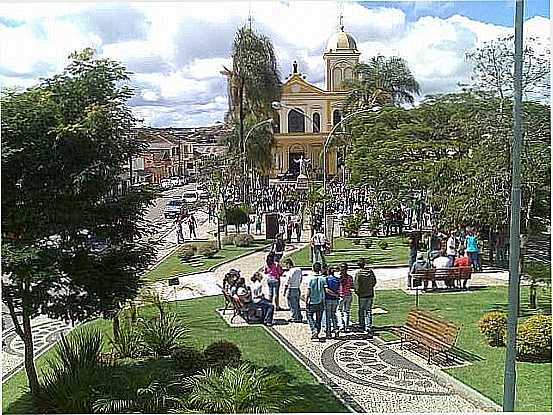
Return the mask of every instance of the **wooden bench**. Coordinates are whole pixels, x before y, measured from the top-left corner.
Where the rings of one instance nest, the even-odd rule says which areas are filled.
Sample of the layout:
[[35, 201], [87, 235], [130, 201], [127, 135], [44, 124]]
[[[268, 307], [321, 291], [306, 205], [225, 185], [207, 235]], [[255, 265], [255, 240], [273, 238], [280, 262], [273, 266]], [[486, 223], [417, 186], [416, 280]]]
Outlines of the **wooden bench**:
[[415, 273], [411, 273], [412, 282], [416, 279], [423, 281], [449, 281], [447, 280], [457, 281], [460, 289], [461, 287], [461, 281], [463, 281], [462, 288], [466, 288], [467, 281], [472, 278], [472, 268], [469, 266], [467, 267], [435, 268], [428, 269], [419, 271]]
[[230, 308], [229, 306], [232, 306], [233, 314], [230, 321], [232, 323], [234, 319], [238, 316], [242, 318], [249, 324], [254, 323], [261, 322], [260, 313], [262, 309], [252, 308], [248, 307], [240, 302], [240, 301], [229, 294], [224, 290], [222, 290], [223, 295], [225, 300], [225, 306], [223, 310], [223, 314], [225, 314], [226, 310]]
[[447, 361], [449, 361], [448, 351], [452, 349], [455, 345], [458, 335], [460, 329], [452, 323], [438, 318], [426, 311], [414, 308], [408, 314], [405, 324], [397, 330], [400, 337], [400, 348], [403, 348], [403, 342], [414, 342], [428, 349], [428, 362], [430, 365], [433, 352], [435, 353], [444, 352]]

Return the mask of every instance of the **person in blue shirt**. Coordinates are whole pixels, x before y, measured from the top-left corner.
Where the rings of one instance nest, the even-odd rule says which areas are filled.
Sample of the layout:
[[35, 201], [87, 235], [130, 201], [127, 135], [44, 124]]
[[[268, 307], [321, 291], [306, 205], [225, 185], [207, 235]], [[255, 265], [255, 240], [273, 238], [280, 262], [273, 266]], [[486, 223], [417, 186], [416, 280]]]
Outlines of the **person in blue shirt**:
[[325, 282], [325, 303], [326, 325], [326, 338], [330, 339], [333, 331], [337, 339], [339, 335], [338, 320], [336, 313], [339, 302], [340, 284], [340, 279], [334, 275], [334, 269], [329, 269]]
[[326, 280], [321, 273], [321, 265], [319, 262], [315, 262], [312, 267], [314, 274], [308, 283], [306, 299], [307, 318], [311, 331], [311, 340], [317, 340], [321, 329], [322, 315], [324, 307], [325, 289]]
[[475, 234], [473, 229], [470, 229], [469, 233], [465, 238], [465, 244], [467, 256], [468, 256], [475, 271], [479, 271], [481, 266], [478, 253], [479, 253], [478, 243], [478, 239]]

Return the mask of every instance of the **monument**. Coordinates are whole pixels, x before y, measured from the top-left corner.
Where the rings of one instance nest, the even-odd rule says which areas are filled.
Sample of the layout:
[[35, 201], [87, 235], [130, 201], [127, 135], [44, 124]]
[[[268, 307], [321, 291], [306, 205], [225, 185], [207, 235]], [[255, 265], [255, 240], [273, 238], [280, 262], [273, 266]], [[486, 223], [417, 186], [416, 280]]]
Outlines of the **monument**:
[[295, 160], [295, 162], [299, 164], [299, 171], [300, 173], [297, 178], [296, 185], [296, 190], [299, 191], [307, 191], [309, 186], [308, 185], [307, 167], [310, 160], [308, 159], [304, 159], [303, 154], [299, 160]]

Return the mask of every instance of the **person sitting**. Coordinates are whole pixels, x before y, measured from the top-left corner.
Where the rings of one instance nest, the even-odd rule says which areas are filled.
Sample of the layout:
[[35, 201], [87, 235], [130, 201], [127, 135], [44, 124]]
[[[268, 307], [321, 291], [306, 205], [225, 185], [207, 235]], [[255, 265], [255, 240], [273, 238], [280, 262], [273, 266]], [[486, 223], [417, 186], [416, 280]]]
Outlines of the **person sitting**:
[[[430, 267], [429, 266], [428, 262], [424, 259], [424, 254], [422, 253], [418, 253], [417, 258], [414, 264], [412, 265], [411, 270], [411, 274], [421, 272], [426, 270]], [[423, 282], [423, 289], [426, 290], [428, 286], [428, 280], [425, 279]], [[420, 286], [420, 281], [417, 285], [414, 280], [412, 285], [416, 286]], [[434, 288], [436, 288], [435, 281], [432, 282]]]
[[[469, 267], [471, 266], [471, 262], [469, 258], [466, 256], [465, 257], [465, 253], [463, 249], [462, 248], [460, 251], [459, 249], [459, 257], [457, 258], [456, 259], [454, 263], [454, 267]], [[464, 279], [463, 280], [463, 287], [461, 287], [465, 290], [467, 289], [467, 285], [468, 279], [466, 278]]]
[[[447, 250], [443, 249], [439, 251], [439, 256], [434, 259], [433, 262], [433, 267], [437, 269], [449, 269], [450, 267], [450, 260], [446, 254], [446, 251]], [[452, 278], [446, 278], [444, 281], [446, 287], [449, 288], [453, 288], [454, 284], [454, 279]]]
[[255, 272], [251, 279], [252, 282], [251, 287], [251, 293], [253, 305], [255, 307], [262, 310], [262, 315], [264, 325], [270, 326], [273, 324], [274, 306], [269, 300], [265, 298], [262, 288], [262, 281], [263, 275], [259, 272]]

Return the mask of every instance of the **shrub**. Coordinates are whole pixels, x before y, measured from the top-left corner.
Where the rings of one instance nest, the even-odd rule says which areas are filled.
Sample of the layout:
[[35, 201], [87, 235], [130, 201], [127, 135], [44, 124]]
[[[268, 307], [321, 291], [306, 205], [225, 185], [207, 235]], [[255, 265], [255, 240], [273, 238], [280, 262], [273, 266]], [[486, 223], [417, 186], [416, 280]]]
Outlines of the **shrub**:
[[215, 241], [211, 241], [205, 243], [200, 246], [199, 251], [200, 254], [207, 258], [212, 258], [216, 255], [219, 250], [216, 242]]
[[197, 247], [193, 245], [188, 244], [183, 246], [180, 251], [180, 257], [182, 261], [186, 262], [193, 258], [197, 251]]
[[506, 332], [506, 324], [507, 318], [505, 313], [496, 311], [485, 313], [478, 323], [480, 332], [486, 337], [487, 341], [490, 346], [503, 346]]
[[234, 245], [234, 243], [235, 235], [226, 235], [221, 239], [221, 243], [223, 246]]
[[38, 413], [91, 413], [97, 387], [106, 380], [105, 372], [107, 371], [106, 367], [100, 364], [99, 360], [102, 347], [102, 333], [98, 330], [89, 330], [79, 329], [67, 336], [63, 336], [54, 349], [54, 356], [46, 361], [47, 370], [43, 372], [39, 390], [35, 397]]
[[142, 338], [146, 348], [156, 356], [165, 356], [170, 355], [173, 350], [180, 345], [185, 338], [188, 332], [188, 328], [180, 323], [175, 315], [171, 313], [165, 314], [161, 317], [155, 317], [143, 323], [141, 329]]
[[141, 334], [137, 327], [129, 323], [124, 323], [117, 328], [117, 333], [113, 338], [109, 337], [109, 340], [113, 348], [121, 358], [133, 358], [139, 356], [143, 350]]
[[344, 229], [347, 235], [352, 236], [358, 236], [361, 227], [365, 220], [363, 215], [357, 214], [355, 215], [350, 215], [344, 218], [343, 223]]
[[239, 234], [241, 235], [236, 235], [234, 239], [234, 243], [236, 247], [246, 247], [250, 246], [253, 242], [254, 241], [254, 237], [252, 235], [248, 234]]
[[552, 322], [551, 315], [539, 314], [531, 317], [520, 325], [517, 336], [517, 356], [521, 360], [542, 360], [551, 358], [551, 351], [552, 343], [551, 334], [552, 336], [551, 326]]
[[208, 369], [197, 375], [185, 379], [185, 385], [191, 392], [188, 401], [192, 408], [204, 413], [273, 413], [286, 412], [287, 406], [298, 398], [291, 398], [289, 387], [285, 377], [281, 374], [271, 374], [262, 368], [255, 368], [245, 363], [235, 368], [227, 367], [220, 372]]
[[387, 244], [389, 243], [383, 240], [381, 240], [380, 242], [379, 240], [378, 246], [383, 250], [387, 249], [389, 245]]
[[365, 241], [364, 239], [364, 245], [366, 249], [368, 249], [372, 246], [372, 242], [374, 242], [370, 239], [366, 239]]
[[237, 345], [231, 342], [221, 340], [213, 343], [206, 347], [204, 354], [207, 364], [212, 367], [216, 367], [235, 366], [239, 364], [241, 360], [241, 352]]
[[206, 361], [203, 352], [195, 348], [185, 346], [174, 349], [171, 355], [172, 359], [174, 360], [177, 367], [185, 372], [186, 375], [196, 373], [203, 369], [206, 365]]
[[352, 240], [352, 243], [357, 246], [358, 245], [360, 245], [361, 241], [360, 239], [356, 238]]

